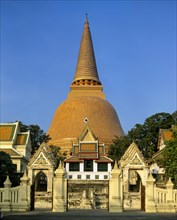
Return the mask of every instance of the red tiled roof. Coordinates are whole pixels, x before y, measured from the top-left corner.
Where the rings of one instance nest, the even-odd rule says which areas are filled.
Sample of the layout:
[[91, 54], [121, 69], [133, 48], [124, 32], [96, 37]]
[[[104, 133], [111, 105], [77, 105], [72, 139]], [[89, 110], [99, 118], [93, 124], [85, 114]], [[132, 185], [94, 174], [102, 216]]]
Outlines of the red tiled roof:
[[98, 160], [95, 160], [95, 162], [100, 163], [111, 163], [109, 162], [113, 163], [114, 161], [112, 159], [105, 156], [101, 156]]
[[174, 134], [170, 131], [164, 131], [163, 133], [165, 141], [168, 141], [174, 138], [171, 136]]
[[[105, 156], [100, 157], [99, 159], [95, 159], [95, 162], [100, 163], [111, 163], [115, 162], [111, 159]], [[83, 159], [79, 159], [81, 158], [74, 156], [72, 156], [64, 160], [64, 162], [83, 162]], [[87, 159], [86, 157], [85, 159]]]
[[163, 142], [171, 140], [173, 140], [173, 131], [171, 130], [176, 130], [177, 128], [176, 126], [172, 126], [172, 129], [161, 129], [159, 130], [158, 143], [158, 148], [159, 148], [161, 144], [161, 140], [163, 140]]
[[64, 162], [83, 162], [83, 160], [81, 159], [79, 159], [79, 157], [72, 156], [64, 160]]

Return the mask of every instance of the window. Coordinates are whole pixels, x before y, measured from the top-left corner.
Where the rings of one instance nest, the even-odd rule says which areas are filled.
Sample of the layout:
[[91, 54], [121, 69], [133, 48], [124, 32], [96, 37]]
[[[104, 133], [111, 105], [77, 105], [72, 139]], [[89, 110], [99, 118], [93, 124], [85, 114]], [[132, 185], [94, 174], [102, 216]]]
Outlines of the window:
[[86, 175], [86, 179], [90, 179], [90, 175]]
[[69, 171], [79, 171], [79, 163], [69, 163]]
[[84, 171], [93, 171], [93, 160], [85, 160], [84, 163]]
[[108, 171], [108, 164], [106, 163], [98, 163], [98, 171]]
[[81, 179], [81, 175], [77, 175], [77, 179]]
[[95, 179], [99, 179], [99, 175], [95, 175]]
[[104, 175], [104, 179], [108, 179], [108, 175]]
[[69, 175], [69, 179], [72, 179], [72, 175]]

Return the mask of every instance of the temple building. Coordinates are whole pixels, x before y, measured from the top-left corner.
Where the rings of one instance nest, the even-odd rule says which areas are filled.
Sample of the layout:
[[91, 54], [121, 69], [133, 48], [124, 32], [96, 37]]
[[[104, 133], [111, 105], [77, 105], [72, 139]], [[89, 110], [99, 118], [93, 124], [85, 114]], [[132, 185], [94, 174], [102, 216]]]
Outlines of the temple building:
[[[57, 109], [51, 123], [48, 133], [52, 139], [47, 144], [41, 145], [28, 164], [28, 174], [34, 193], [34, 198], [35, 208], [47, 207], [51, 209], [53, 195], [58, 192], [58, 186], [55, 187], [55, 168], [54, 160], [48, 150], [48, 146], [52, 145], [60, 147], [62, 152], [67, 152], [67, 157], [63, 163], [65, 171], [65, 175], [67, 182], [67, 191], [68, 209], [79, 208], [87, 209], [94, 208], [108, 208], [108, 185], [114, 161], [107, 157], [108, 148], [115, 136], [123, 136], [124, 134], [116, 112], [112, 105], [107, 101], [103, 92], [103, 88], [98, 75], [88, 19], [86, 18], [81, 42], [78, 60], [75, 75], [70, 87], [70, 91], [67, 98]], [[46, 198], [48, 202], [46, 204]]]
[[[100, 209], [104, 209], [110, 212], [122, 212], [126, 210], [143, 210], [147, 212], [166, 212], [177, 213], [177, 189], [173, 189], [174, 185], [170, 178], [163, 185], [157, 185], [157, 180], [152, 176], [155, 174], [159, 175], [164, 174], [163, 168], [154, 163], [154, 159], [158, 158], [164, 149], [167, 141], [173, 138], [171, 130], [167, 130], [161, 129], [159, 133], [158, 146], [159, 151], [155, 153], [150, 161], [146, 161], [135, 142], [132, 143], [126, 150], [119, 161], [114, 161], [108, 157], [108, 150], [115, 136], [120, 137], [124, 135], [117, 113], [111, 104], [106, 100], [102, 85], [98, 74], [88, 19], [86, 16], [80, 47], [77, 65], [73, 81], [70, 86], [70, 91], [66, 100], [57, 108], [48, 131], [51, 138], [48, 143], [42, 143], [32, 157], [30, 157], [31, 149], [29, 132], [20, 132], [18, 122], [14, 123], [0, 125], [0, 151], [4, 151], [10, 154], [14, 164], [17, 164], [17, 170], [24, 173], [19, 186], [15, 187], [11, 187], [11, 183], [8, 175], [4, 184], [4, 188], [0, 188], [0, 205], [3, 211], [26, 211], [46, 208], [56, 212], [65, 212], [69, 210]], [[66, 153], [66, 158], [58, 157], [55, 150], [60, 153]]]
[[100, 79], [98, 74], [94, 52], [88, 19], [86, 18], [83, 31], [80, 47], [77, 65], [75, 73], [74, 78], [70, 86], [70, 91], [67, 98], [57, 109], [55, 113], [49, 128], [48, 133], [51, 138], [50, 144], [60, 146], [62, 151], [66, 151], [70, 155], [71, 148], [73, 143], [77, 142], [77, 139], [84, 128], [85, 124], [85, 120], [88, 120], [90, 126], [100, 143], [104, 143], [107, 151], [108, 148], [115, 136], [123, 136], [124, 134], [123, 130], [120, 123], [117, 113], [113, 107], [106, 99]]
[[16, 171], [19, 173], [24, 172], [24, 170], [25, 170], [30, 158], [32, 149], [31, 147], [30, 132], [21, 132], [20, 129], [19, 122], [14, 122], [16, 123], [1, 123], [0, 126], [0, 151], [2, 151], [10, 155], [12, 162], [16, 167]]

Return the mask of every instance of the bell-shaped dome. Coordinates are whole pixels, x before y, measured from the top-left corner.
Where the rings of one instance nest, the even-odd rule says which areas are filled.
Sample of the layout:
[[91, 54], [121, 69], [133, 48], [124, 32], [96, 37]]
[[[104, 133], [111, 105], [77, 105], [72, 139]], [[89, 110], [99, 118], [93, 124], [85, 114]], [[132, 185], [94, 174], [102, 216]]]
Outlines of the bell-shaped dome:
[[80, 97], [70, 98], [63, 102], [57, 109], [55, 113], [50, 127], [48, 131], [49, 134], [52, 138], [51, 142], [56, 143], [62, 141], [60, 140], [78, 138], [83, 130], [85, 126], [84, 118], [88, 118], [88, 122], [94, 133], [100, 141], [107, 141], [111, 142], [115, 135], [119, 136], [123, 136], [123, 131], [121, 126], [116, 112], [112, 105], [107, 101], [101, 98], [88, 96], [89, 97]]

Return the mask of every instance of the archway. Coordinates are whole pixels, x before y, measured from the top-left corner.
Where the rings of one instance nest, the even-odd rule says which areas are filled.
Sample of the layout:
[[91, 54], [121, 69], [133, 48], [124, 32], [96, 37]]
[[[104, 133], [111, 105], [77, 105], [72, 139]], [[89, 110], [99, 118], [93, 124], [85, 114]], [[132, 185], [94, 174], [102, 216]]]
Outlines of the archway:
[[142, 195], [144, 192], [144, 189], [142, 183], [141, 177], [138, 172], [138, 170], [130, 169], [129, 170], [128, 181], [127, 185], [129, 186], [125, 189], [124, 190], [124, 210], [130, 210], [128, 209], [135, 210], [142, 210], [144, 206], [144, 204], [142, 208], [143, 195]]
[[51, 201], [50, 197], [48, 195], [48, 180], [47, 176], [44, 171], [40, 171], [35, 177], [34, 180], [34, 208], [37, 209], [51, 209]]
[[47, 192], [47, 177], [43, 171], [41, 171], [36, 175], [35, 180], [35, 191], [38, 192]]

